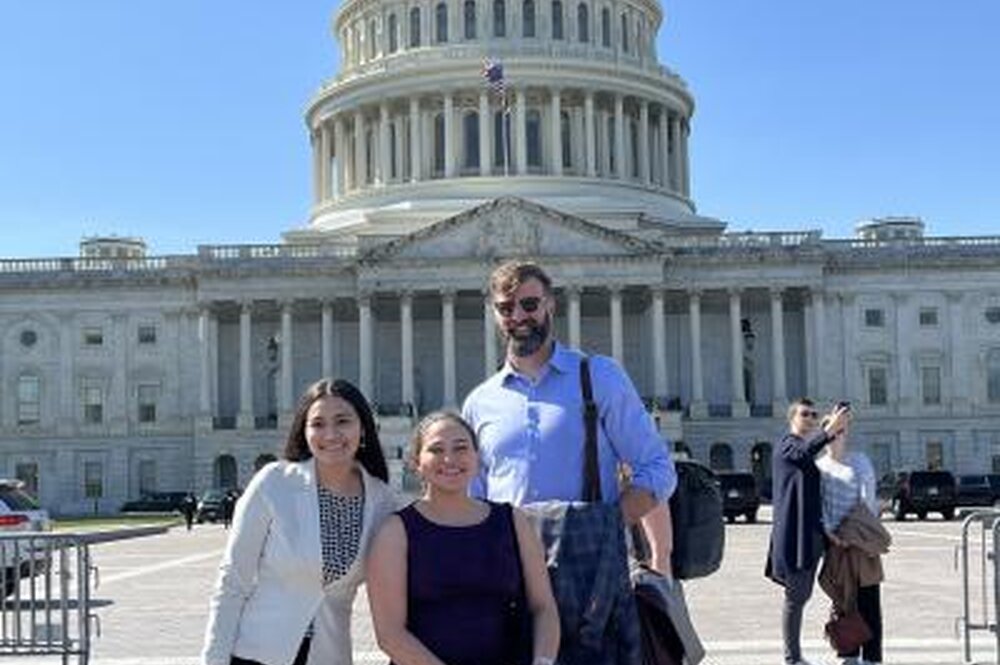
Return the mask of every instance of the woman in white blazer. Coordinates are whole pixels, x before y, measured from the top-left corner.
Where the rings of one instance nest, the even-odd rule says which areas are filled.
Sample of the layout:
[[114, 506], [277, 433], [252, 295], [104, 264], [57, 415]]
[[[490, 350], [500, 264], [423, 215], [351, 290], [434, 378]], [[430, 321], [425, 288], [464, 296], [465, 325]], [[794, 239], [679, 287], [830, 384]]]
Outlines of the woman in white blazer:
[[254, 476], [236, 506], [233, 525], [211, 601], [202, 660], [205, 665], [351, 665], [350, 614], [356, 591], [364, 576], [364, 562], [369, 542], [386, 517], [400, 506], [398, 498], [386, 484], [388, 473], [371, 410], [363, 395], [348, 381], [323, 379], [312, 385], [301, 398], [283, 453], [283, 460], [266, 465]]

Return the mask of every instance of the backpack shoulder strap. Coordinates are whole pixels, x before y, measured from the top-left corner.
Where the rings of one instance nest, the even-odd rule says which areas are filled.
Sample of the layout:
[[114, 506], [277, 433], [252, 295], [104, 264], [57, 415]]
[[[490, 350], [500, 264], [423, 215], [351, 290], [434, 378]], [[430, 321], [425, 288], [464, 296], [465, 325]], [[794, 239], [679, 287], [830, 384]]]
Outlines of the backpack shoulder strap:
[[598, 453], [598, 409], [594, 400], [589, 362], [589, 358], [585, 355], [580, 362], [580, 378], [584, 409], [585, 441], [583, 479], [583, 500], [589, 502], [600, 502], [602, 498]]

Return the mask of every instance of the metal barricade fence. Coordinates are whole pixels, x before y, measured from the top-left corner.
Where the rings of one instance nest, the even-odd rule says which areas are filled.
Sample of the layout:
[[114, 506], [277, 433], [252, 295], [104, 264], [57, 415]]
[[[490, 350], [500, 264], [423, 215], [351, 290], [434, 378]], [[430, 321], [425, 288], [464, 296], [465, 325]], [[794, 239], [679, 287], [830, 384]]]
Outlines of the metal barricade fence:
[[[955, 565], [960, 571], [962, 579], [962, 614], [958, 620], [962, 635], [963, 663], [973, 663], [972, 640], [974, 632], [990, 632], [995, 640], [994, 663], [1000, 664], [1000, 631], [997, 626], [1000, 615], [1000, 559], [997, 555], [1000, 550], [1000, 509], [987, 509], [973, 511], [963, 520], [961, 542], [956, 551]], [[978, 527], [978, 539], [972, 532]]]
[[96, 568], [92, 566], [88, 540], [80, 534], [26, 533], [20, 534], [0, 534], [0, 590], [4, 594], [0, 601], [0, 657], [15, 656], [60, 656], [64, 665], [75, 655], [80, 665], [87, 665], [90, 651], [91, 621], [97, 618], [90, 614], [91, 581], [97, 582]]

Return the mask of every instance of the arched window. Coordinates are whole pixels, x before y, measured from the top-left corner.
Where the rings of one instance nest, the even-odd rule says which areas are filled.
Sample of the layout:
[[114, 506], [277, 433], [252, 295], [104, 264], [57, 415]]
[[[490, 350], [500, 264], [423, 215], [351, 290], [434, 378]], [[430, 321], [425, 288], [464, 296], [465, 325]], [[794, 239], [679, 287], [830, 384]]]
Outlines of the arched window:
[[436, 5], [435, 14], [436, 34], [435, 39], [436, 43], [446, 43], [448, 40], [448, 7], [445, 2], [441, 2]]
[[602, 9], [601, 21], [602, 25], [602, 45], [607, 48], [611, 48], [611, 37], [610, 14], [610, 10], [606, 7]]
[[572, 168], [572, 161], [571, 124], [568, 112], [561, 112], [560, 120], [561, 148], [562, 151], [561, 158], [563, 168]]
[[589, 42], [589, 13], [587, 5], [583, 3], [579, 3], [577, 10], [577, 33], [579, 42], [584, 43]]
[[410, 19], [409, 28], [409, 48], [416, 48], [420, 46], [421, 42], [421, 30], [420, 25], [421, 19], [419, 7], [412, 7], [409, 14]]
[[435, 177], [439, 177], [443, 176], [445, 168], [445, 123], [443, 114], [439, 114], [434, 117], [434, 122], [433, 139], [434, 143], [433, 158], [433, 173]]
[[33, 425], [40, 422], [40, 378], [36, 375], [31, 373], [19, 375], [17, 387], [17, 419], [18, 425]]
[[506, 37], [506, 9], [505, 0], [494, 0], [493, 5], [493, 33], [494, 37]]
[[991, 404], [996, 404], [1000, 403], [1000, 349], [994, 349], [988, 355], [986, 366], [987, 378], [987, 402]]
[[389, 53], [395, 53], [398, 49], [398, 23], [396, 14], [394, 13], [389, 15], [388, 24], [388, 30], [389, 44], [388, 49]]
[[377, 53], [376, 30], [376, 23], [374, 19], [371, 19], [368, 24], [367, 33], [367, 49], [368, 59], [370, 60], [375, 58]]
[[227, 490], [234, 489], [238, 486], [237, 465], [235, 458], [228, 454], [224, 454], [216, 458], [214, 472], [215, 487]]
[[733, 451], [729, 444], [725, 443], [715, 443], [710, 447], [709, 464], [711, 469], [715, 471], [727, 471], [733, 469]]
[[534, 0], [523, 0], [522, 9], [522, 37], [531, 38], [536, 36], [535, 23], [535, 4]]
[[464, 4], [464, 38], [468, 40], [476, 39], [476, 0], [466, 0]]
[[629, 36], [627, 16], [624, 12], [621, 16], [621, 48], [622, 52], [627, 53], [629, 52]]
[[552, 0], [551, 11], [552, 9], [552, 38], [555, 40], [560, 40], [564, 39], [563, 22], [563, 5], [561, 0]]
[[475, 170], [480, 167], [479, 124], [479, 113], [474, 111], [466, 113], [463, 117], [463, 168], [469, 170]]
[[510, 116], [502, 111], [498, 111], [494, 113], [493, 134], [493, 165], [498, 168], [509, 167], [509, 162], [510, 154], [509, 150], [511, 138], [510, 129], [511, 129]]
[[527, 112], [526, 117], [526, 126], [527, 164], [529, 168], [541, 169], [542, 165], [541, 124], [541, 116], [538, 110], [532, 109]]

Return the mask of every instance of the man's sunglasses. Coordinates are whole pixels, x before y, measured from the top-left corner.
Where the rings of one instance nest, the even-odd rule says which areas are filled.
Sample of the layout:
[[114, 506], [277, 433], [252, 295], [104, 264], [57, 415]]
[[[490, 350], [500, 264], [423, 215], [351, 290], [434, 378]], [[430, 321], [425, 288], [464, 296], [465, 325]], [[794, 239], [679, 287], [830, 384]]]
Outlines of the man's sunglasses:
[[813, 419], [817, 418], [819, 414], [816, 410], [800, 410], [799, 413], [800, 416], [806, 418], [813, 418]]
[[522, 310], [527, 313], [533, 313], [538, 310], [543, 299], [542, 297], [525, 297], [515, 301], [506, 301], [494, 302], [494, 308], [500, 316], [509, 317], [514, 313], [515, 307], [519, 305]]

